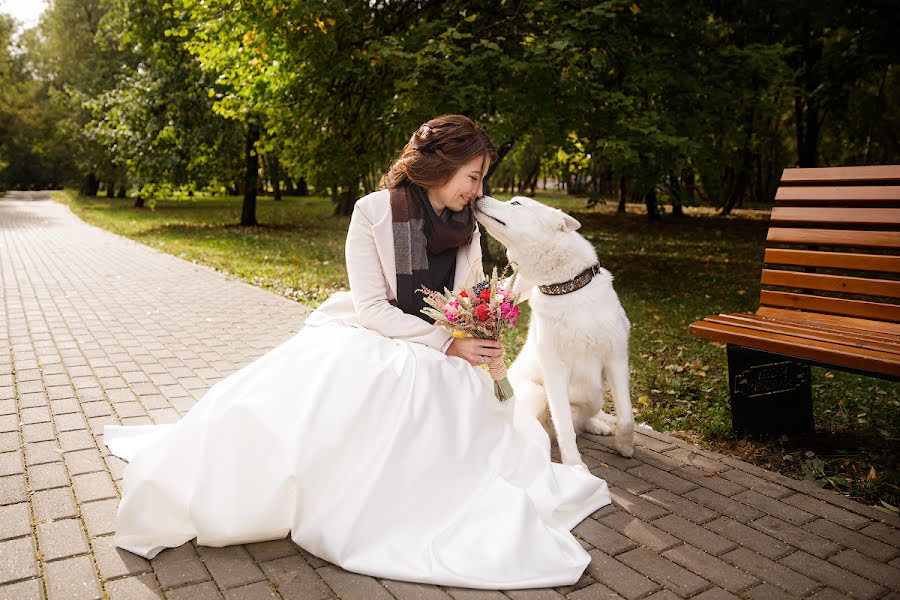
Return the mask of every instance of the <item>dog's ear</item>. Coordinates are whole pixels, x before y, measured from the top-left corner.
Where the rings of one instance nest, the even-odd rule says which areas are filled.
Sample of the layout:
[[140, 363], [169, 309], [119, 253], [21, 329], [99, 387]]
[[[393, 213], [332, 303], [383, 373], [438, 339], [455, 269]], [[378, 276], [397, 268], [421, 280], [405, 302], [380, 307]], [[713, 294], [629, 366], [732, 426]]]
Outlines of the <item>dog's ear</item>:
[[567, 214], [563, 213], [559, 226], [559, 230], [565, 232], [574, 231], [578, 230], [581, 226], [580, 222], [574, 218]]

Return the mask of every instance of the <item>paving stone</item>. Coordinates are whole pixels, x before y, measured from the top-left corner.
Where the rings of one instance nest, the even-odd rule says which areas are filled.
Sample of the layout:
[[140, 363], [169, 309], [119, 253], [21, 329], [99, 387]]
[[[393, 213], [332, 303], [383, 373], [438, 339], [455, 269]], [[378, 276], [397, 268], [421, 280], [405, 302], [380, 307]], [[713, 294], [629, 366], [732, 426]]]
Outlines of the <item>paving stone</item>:
[[703, 526], [736, 543], [752, 550], [768, 558], [775, 560], [792, 552], [794, 548], [770, 536], [748, 526], [726, 517], [719, 517]]
[[0, 585], [10, 582], [31, 577], [37, 577], [38, 573], [37, 560], [35, 556], [34, 539], [30, 536], [0, 542]]
[[0, 506], [22, 502], [26, 501], [28, 497], [26, 490], [25, 479], [24, 475], [11, 475], [13, 476], [0, 477]]
[[721, 473], [722, 477], [752, 490], [756, 492], [772, 498], [780, 499], [793, 494], [792, 490], [763, 478], [759, 477], [738, 469], [730, 469]]
[[687, 465], [692, 466], [702, 471], [715, 473], [730, 469], [717, 460], [711, 459], [691, 449], [685, 448], [677, 447], [665, 451], [664, 454], [672, 457]]
[[7, 399], [0, 399], [0, 415], [15, 415], [17, 412], [17, 408], [15, 398], [9, 398]]
[[452, 587], [448, 587], [445, 591], [455, 600], [508, 600], [509, 597], [498, 591], [492, 591]]
[[900, 591], [900, 569], [875, 560], [853, 550], [845, 550], [831, 557], [829, 561], [852, 572], [865, 578], [883, 585], [889, 589]]
[[103, 536], [101, 537], [93, 537], [90, 542], [101, 576], [104, 580], [108, 580], [125, 576], [146, 573], [151, 571], [151, 566], [149, 561], [139, 556], [116, 547], [114, 541], [114, 536]]
[[897, 547], [886, 544], [866, 534], [872, 530], [867, 527], [858, 532], [848, 529], [824, 519], [819, 519], [804, 526], [805, 529], [848, 548], [853, 549], [879, 560], [884, 561], [890, 560], [900, 552]]
[[34, 512], [35, 519], [38, 523], [75, 517], [79, 514], [70, 487], [59, 487], [35, 492], [32, 497], [32, 505]]
[[99, 400], [101, 401], [85, 402], [81, 403], [81, 407], [84, 414], [87, 418], [111, 415], [112, 413], [112, 408], [109, 402], [105, 400]]
[[677, 565], [669, 559], [654, 553], [644, 548], [636, 548], [616, 558], [636, 571], [648, 577], [652, 580], [682, 597], [690, 597], [709, 587], [710, 583], [706, 580]]
[[381, 580], [384, 587], [398, 600], [452, 600], [449, 594], [436, 586], [417, 583], [388, 580]]
[[[664, 489], [657, 489], [642, 495], [641, 497], [665, 509], [670, 512], [677, 514], [696, 523], [701, 524], [713, 519], [717, 516], [715, 512], [697, 503]], [[702, 490], [707, 492], [710, 490]]]
[[115, 532], [116, 526], [116, 516], [119, 503], [117, 499], [109, 499], [92, 502], [82, 503], [80, 507], [88, 534], [92, 537], [99, 536]]
[[0, 453], [0, 477], [24, 473], [25, 467], [23, 457], [23, 453], [20, 451], [14, 451], [12, 452], [8, 452]]
[[244, 547], [258, 564], [279, 558], [298, 554], [299, 549], [289, 537], [279, 540], [254, 543], [244, 545]]
[[19, 427], [19, 420], [18, 415], [14, 413], [0, 416], [0, 432], [14, 432], [18, 431]]
[[633, 494], [638, 495], [654, 489], [656, 485], [641, 479], [629, 473], [617, 469], [600, 467], [591, 472], [606, 480], [608, 484]]
[[701, 487], [686, 493], [684, 497], [705, 507], [720, 515], [724, 515], [736, 521], [744, 523], [754, 520], [763, 516], [763, 512], [736, 500], [717, 493], [709, 489]]
[[679, 516], [672, 514], [656, 520], [652, 524], [660, 529], [669, 533], [681, 540], [699, 548], [712, 555], [718, 555], [738, 547], [737, 543], [707, 529], [697, 525]]
[[44, 560], [49, 561], [87, 553], [89, 549], [82, 523], [80, 519], [63, 519], [63, 520], [37, 524], [36, 528], [40, 547]]
[[170, 588], [211, 580], [210, 575], [198, 556], [196, 550], [189, 542], [181, 546], [164, 550], [150, 561], [162, 589], [166, 590]]
[[879, 597], [886, 591], [883, 587], [862, 578], [841, 567], [835, 565], [804, 552], [800, 551], [781, 559], [781, 564], [835, 589], [862, 600], [868, 600]]
[[830, 588], [824, 588], [807, 597], [811, 600], [843, 600], [847, 598], [847, 596]]
[[667, 510], [638, 496], [636, 496], [627, 491], [616, 488], [610, 487], [609, 490], [611, 498], [615, 506], [619, 507], [639, 518], [646, 521], [650, 521], [670, 513]]
[[163, 595], [155, 578], [152, 574], [144, 574], [146, 575], [135, 576], [108, 582], [104, 585], [110, 600], [162, 600]]
[[797, 525], [801, 525], [815, 519], [815, 516], [802, 510], [783, 503], [777, 500], [761, 494], [753, 490], [749, 490], [733, 496], [733, 498], [758, 509], [768, 514], [793, 524]]
[[24, 424], [47, 423], [51, 421], [50, 412], [48, 407], [41, 406], [39, 407], [25, 408], [20, 411], [20, 421]]
[[33, 424], [23, 425], [21, 429], [24, 442], [30, 442], [51, 441], [55, 440], [55, 434], [51, 423], [39, 423]]
[[55, 463], [42, 464], [28, 467], [28, 474], [30, 486], [32, 491], [36, 491], [69, 485], [69, 479], [64, 466], [62, 463]]
[[326, 600], [332, 598], [336, 595], [325, 582], [301, 556], [294, 555], [263, 563], [260, 565], [268, 577], [275, 582], [279, 592], [285, 600]]
[[545, 588], [537, 588], [539, 589], [515, 590], [510, 590], [505, 593], [513, 600], [565, 600], [566, 597], [553, 589]]
[[696, 484], [710, 489], [724, 496], [731, 496], [746, 490], [744, 487], [722, 477], [720, 473], [708, 472], [689, 465], [685, 465], [671, 473]]
[[757, 584], [759, 580], [746, 574], [738, 569], [692, 546], [682, 545], [662, 553], [663, 556], [700, 576], [733, 593], [740, 593]]
[[874, 523], [861, 530], [862, 533], [868, 536], [889, 544], [897, 544], [900, 534], [897, 528], [892, 527], [883, 523]]
[[316, 569], [317, 574], [327, 583], [342, 600], [393, 600], [391, 594], [375, 579], [346, 571], [338, 567], [330, 565]]
[[850, 529], [858, 530], [871, 522], [866, 518], [818, 499], [813, 498], [805, 494], [798, 493], [781, 499], [782, 501], [804, 511], [824, 518]]
[[659, 585], [644, 575], [610, 556], [598, 550], [590, 551], [591, 561], [587, 568], [589, 574], [596, 580], [630, 600], [635, 600], [659, 589]]
[[44, 576], [46, 583], [48, 600], [100, 600], [103, 596], [100, 586], [95, 574], [93, 562], [89, 556], [81, 556], [52, 562], [44, 563]]
[[[650, 524], [635, 518], [627, 513], [620, 511], [600, 520], [600, 523], [607, 526], [639, 544], [657, 552], [662, 551], [680, 544], [680, 540]], [[604, 546], [600, 545], [598, 548], [610, 554]]]
[[71, 452], [81, 450], [96, 449], [96, 443], [89, 431], [85, 430], [74, 430], [76, 431], [62, 432], [58, 436], [60, 448], [65, 452]]
[[[593, 547], [602, 549], [607, 554], [614, 556], [626, 550], [632, 549], [636, 546], [635, 542], [631, 540], [603, 524], [598, 522], [592, 518], [588, 518], [583, 521], [573, 529], [573, 533], [586, 541]], [[623, 513], [630, 518], [629, 513]]]
[[31, 522], [31, 514], [28, 502], [0, 506], [0, 540], [4, 540], [27, 535], [31, 535], [32, 531]]
[[250, 584], [265, 579], [264, 575], [257, 566], [253, 559], [242, 546], [232, 546], [217, 548], [198, 546], [197, 551], [217, 585], [222, 590]]
[[117, 497], [117, 493], [109, 474], [105, 471], [73, 476], [72, 480], [77, 500], [80, 503]]
[[50, 407], [54, 415], [64, 415], [79, 412], [79, 404], [77, 399], [73, 398], [64, 398], [62, 399], [51, 399]]
[[643, 464], [629, 470], [629, 473], [654, 484], [659, 487], [666, 489], [677, 494], [682, 494], [697, 487], [697, 484], [676, 476], [680, 469], [676, 469], [674, 474], [654, 466], [653, 465]]
[[803, 529], [768, 515], [750, 523], [751, 526], [765, 533], [783, 541], [799, 549], [804, 550], [821, 558], [825, 558], [834, 554], [841, 550], [841, 546]]
[[[267, 580], [254, 583], [225, 591], [225, 600], [275, 600], [280, 598]], [[192, 598], [191, 600], [197, 600]]]
[[[104, 471], [106, 466], [99, 452], [95, 447], [83, 450], [79, 450], [65, 453], [64, 458], [70, 476], [72, 476], [100, 471]], [[87, 434], [87, 430], [83, 433]]]
[[87, 424], [80, 413], [72, 413], [68, 414], [58, 415], [54, 416], [54, 420], [57, 430], [61, 432], [83, 429], [87, 428]]
[[29, 580], [6, 584], [0, 584], [0, 600], [44, 600], [43, 587], [40, 579], [31, 579]]
[[10, 431], [12, 432], [0, 433], [0, 452], [6, 452], [21, 449], [21, 443], [18, 431]]
[[55, 440], [49, 441], [30, 443], [26, 443], [24, 447], [26, 463], [29, 467], [36, 465], [63, 461], [62, 450]]
[[783, 565], [787, 558], [781, 558], [779, 564], [745, 548], [739, 548], [722, 555], [722, 559], [732, 564], [741, 570], [754, 576], [761, 580], [779, 587], [796, 596], [801, 596], [817, 588], [819, 584], [810, 578]]
[[693, 597], [692, 600], [736, 600], [738, 597], [731, 593], [719, 588], [712, 588]]
[[595, 583], [568, 594], [567, 597], [571, 600], [621, 600], [625, 598], [601, 583]]
[[190, 585], [170, 590], [166, 592], [167, 600], [222, 600], [223, 595], [212, 581]]

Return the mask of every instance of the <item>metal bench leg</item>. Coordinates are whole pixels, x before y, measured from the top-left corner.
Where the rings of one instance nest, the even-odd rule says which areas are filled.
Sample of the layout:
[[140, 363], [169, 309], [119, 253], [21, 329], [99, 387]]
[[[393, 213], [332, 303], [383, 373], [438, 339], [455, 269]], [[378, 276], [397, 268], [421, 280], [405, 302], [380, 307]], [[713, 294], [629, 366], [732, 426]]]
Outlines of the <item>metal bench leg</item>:
[[737, 436], [766, 435], [788, 433], [807, 433], [813, 431], [812, 399], [809, 364], [799, 363], [777, 355], [728, 344], [727, 350], [733, 430]]

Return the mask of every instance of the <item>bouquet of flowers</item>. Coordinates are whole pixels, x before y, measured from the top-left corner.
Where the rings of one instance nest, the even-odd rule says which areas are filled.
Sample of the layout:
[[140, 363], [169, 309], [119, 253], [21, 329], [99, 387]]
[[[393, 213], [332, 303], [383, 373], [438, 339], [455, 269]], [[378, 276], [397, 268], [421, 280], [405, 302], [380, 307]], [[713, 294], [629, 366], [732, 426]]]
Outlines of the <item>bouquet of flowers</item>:
[[[456, 337], [475, 337], [481, 339], [499, 340], [502, 333], [507, 327], [515, 327], [517, 318], [521, 315], [518, 305], [518, 295], [512, 292], [517, 274], [515, 272], [502, 287], [495, 267], [491, 276], [475, 283], [472, 287], [456, 291], [444, 290], [443, 294], [424, 287], [417, 290], [425, 294], [426, 307], [421, 310], [426, 315], [434, 319], [435, 323], [446, 328]], [[513, 396], [513, 390], [507, 378], [503, 355], [492, 358], [487, 364], [488, 370], [494, 381], [495, 395], [501, 402]]]

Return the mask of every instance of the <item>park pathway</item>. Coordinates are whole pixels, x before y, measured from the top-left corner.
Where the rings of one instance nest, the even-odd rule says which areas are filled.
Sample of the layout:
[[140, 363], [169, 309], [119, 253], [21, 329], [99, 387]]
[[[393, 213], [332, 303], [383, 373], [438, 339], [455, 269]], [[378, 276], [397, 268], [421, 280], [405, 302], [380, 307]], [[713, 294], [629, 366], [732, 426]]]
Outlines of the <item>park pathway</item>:
[[355, 575], [315, 558], [286, 540], [215, 549], [186, 544], [147, 561], [113, 547], [115, 515], [124, 463], [108, 454], [100, 439], [104, 424], [168, 423], [179, 419], [212, 384], [293, 335], [301, 326], [307, 307], [83, 223], [44, 192], [10, 193], [0, 202], [0, 599], [47, 598], [51, 600], [164, 598], [175, 600], [282, 598], [366, 600], [497, 599], [639, 599], [816, 598], [900, 598], [900, 521], [885, 513], [733, 459], [698, 449], [672, 437], [649, 431], [639, 434], [634, 459], [624, 459], [611, 452], [605, 439], [590, 436], [579, 441], [589, 467], [610, 482], [614, 502], [578, 526], [575, 532], [594, 558], [580, 582], [567, 588], [499, 593], [410, 584]]

